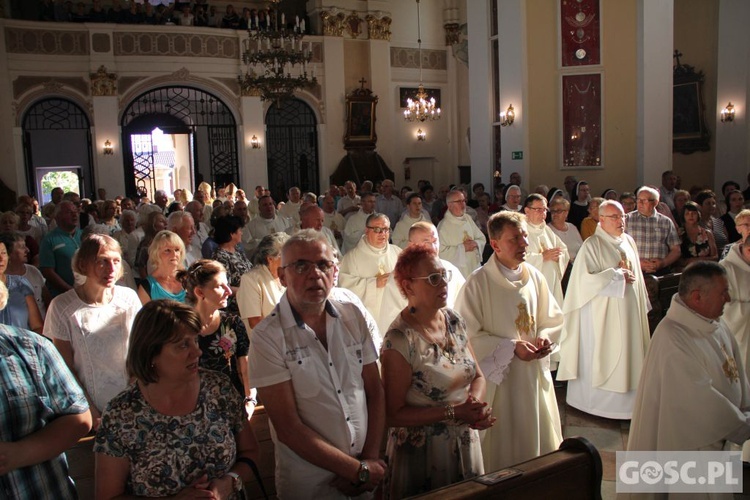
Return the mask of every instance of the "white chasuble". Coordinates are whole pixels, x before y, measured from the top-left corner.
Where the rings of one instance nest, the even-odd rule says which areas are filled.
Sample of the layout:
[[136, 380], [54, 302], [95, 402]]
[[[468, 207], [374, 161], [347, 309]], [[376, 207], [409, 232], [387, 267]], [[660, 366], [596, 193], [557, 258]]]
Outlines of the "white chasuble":
[[[635, 243], [629, 235], [625, 234], [618, 238], [612, 237], [598, 225], [595, 233], [584, 242], [575, 261], [563, 307], [565, 320], [561, 342], [561, 359], [557, 376], [557, 380], [569, 380], [567, 400], [569, 404], [585, 412], [609, 418], [627, 419], [631, 417], [635, 395], [650, 338], [647, 316], [649, 304]], [[627, 266], [635, 274], [636, 282], [627, 285], [621, 266]]]
[[[464, 317], [477, 360], [490, 359], [506, 345], [520, 339], [532, 342], [541, 337], [557, 343], [562, 328], [563, 316], [541, 273], [534, 267], [521, 263], [520, 281], [509, 281], [500, 270], [497, 260], [493, 257], [479, 270], [469, 277], [456, 302], [456, 310]], [[547, 358], [527, 362], [512, 357], [502, 382], [498, 384], [488, 379], [486, 401], [492, 406], [497, 422], [482, 435], [482, 446], [486, 471], [493, 471], [525, 461], [555, 450], [562, 441], [561, 423]]]
[[[476, 224], [467, 213], [458, 218], [446, 210], [444, 218], [437, 226], [440, 243], [440, 258], [450, 261], [459, 269], [465, 278], [480, 266], [482, 253], [487, 240]], [[479, 248], [466, 252], [463, 243], [468, 240], [475, 240]]]

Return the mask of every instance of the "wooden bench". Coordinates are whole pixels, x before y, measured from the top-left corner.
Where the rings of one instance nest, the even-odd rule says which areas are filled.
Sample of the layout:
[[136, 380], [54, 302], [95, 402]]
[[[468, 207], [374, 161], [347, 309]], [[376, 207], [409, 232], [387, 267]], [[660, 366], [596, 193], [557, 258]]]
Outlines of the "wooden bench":
[[649, 327], [652, 334], [660, 321], [664, 318], [671, 304], [672, 297], [677, 291], [679, 284], [681, 273], [671, 273], [663, 276], [657, 276], [648, 274], [644, 275], [645, 283], [648, 295], [652, 308], [648, 315]]
[[585, 499], [601, 500], [602, 463], [599, 453], [589, 441], [581, 437], [565, 439], [558, 450], [512, 467], [521, 471], [520, 475], [489, 486], [471, 479], [442, 488], [414, 498], [447, 500], [492, 498], [513, 499], [544, 498]]

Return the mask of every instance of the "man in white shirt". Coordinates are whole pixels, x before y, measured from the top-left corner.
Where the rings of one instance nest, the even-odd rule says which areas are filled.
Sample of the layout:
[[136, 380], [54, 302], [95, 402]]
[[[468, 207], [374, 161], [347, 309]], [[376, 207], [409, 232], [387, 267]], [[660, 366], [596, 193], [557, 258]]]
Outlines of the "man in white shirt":
[[299, 213], [302, 204], [301, 197], [301, 190], [297, 187], [293, 187], [288, 190], [288, 200], [279, 210], [279, 215], [291, 220], [293, 225], [299, 225], [300, 220]]
[[376, 362], [377, 354], [367, 322], [355, 304], [340, 302], [329, 298], [336, 270], [333, 251], [319, 233], [305, 229], [293, 236], [283, 247], [279, 278], [287, 290], [275, 310], [254, 328], [250, 347], [250, 377], [257, 388], [271, 422], [276, 454], [276, 485], [279, 498], [312, 499], [354, 497], [375, 489], [384, 477], [386, 466], [379, 456], [385, 422], [385, 406], [383, 389]]
[[203, 244], [209, 236], [209, 230], [205, 223], [202, 220], [204, 209], [203, 204], [199, 201], [193, 200], [185, 205], [185, 211], [192, 215], [195, 226], [195, 233], [190, 243], [201, 249]]
[[481, 257], [487, 239], [473, 220], [466, 212], [466, 197], [462, 191], [450, 191], [447, 196], [447, 204], [448, 208], [443, 219], [438, 226], [438, 232], [440, 236], [440, 257], [451, 262], [461, 271], [462, 275], [466, 278], [481, 265]]
[[337, 252], [339, 252], [338, 244], [331, 230], [324, 226], [324, 214], [322, 209], [316, 205], [309, 204], [303, 206], [300, 211], [300, 230], [308, 229], [312, 229], [323, 234], [331, 247]]
[[409, 244], [409, 230], [413, 224], [422, 221], [430, 221], [429, 215], [424, 212], [422, 208], [422, 199], [418, 193], [412, 193], [407, 196], [407, 208], [401, 219], [397, 224], [392, 234], [392, 240], [393, 244], [403, 249]]
[[167, 229], [177, 234], [183, 242], [185, 246], [185, 266], [186, 268], [196, 261], [202, 259], [201, 247], [195, 244], [193, 237], [196, 234], [194, 220], [190, 213], [182, 211], [175, 211], [167, 219]]
[[360, 197], [356, 192], [356, 184], [351, 181], [347, 181], [344, 186], [346, 196], [342, 197], [338, 202], [337, 210], [340, 214], [348, 219], [353, 214], [359, 210], [361, 201]]
[[395, 186], [393, 181], [389, 179], [385, 179], [381, 184], [382, 192], [377, 198], [375, 209], [378, 213], [384, 213], [389, 219], [390, 223], [390, 227], [394, 227], [400, 219], [403, 208], [402, 200], [394, 194], [394, 190]]
[[246, 254], [250, 255], [263, 237], [269, 234], [277, 232], [289, 232], [292, 226], [289, 220], [277, 214], [276, 213], [274, 200], [269, 196], [263, 195], [258, 202], [259, 210], [259, 216], [249, 221], [243, 229], [243, 243]]
[[347, 219], [346, 226], [344, 230], [344, 245], [343, 252], [347, 253], [357, 245], [364, 233], [367, 219], [375, 211], [376, 199], [374, 193], [363, 193], [361, 196], [361, 205], [359, 211]]
[[323, 225], [332, 231], [339, 247], [341, 248], [343, 244], [343, 234], [346, 224], [346, 220], [343, 215], [335, 210], [335, 202], [333, 196], [328, 194], [323, 197], [321, 205], [324, 215], [324, 220]]
[[662, 184], [659, 188], [660, 197], [658, 198], [663, 202], [669, 207], [670, 211], [675, 209], [674, 198], [677, 182], [677, 177], [672, 170], [668, 170], [662, 173]]

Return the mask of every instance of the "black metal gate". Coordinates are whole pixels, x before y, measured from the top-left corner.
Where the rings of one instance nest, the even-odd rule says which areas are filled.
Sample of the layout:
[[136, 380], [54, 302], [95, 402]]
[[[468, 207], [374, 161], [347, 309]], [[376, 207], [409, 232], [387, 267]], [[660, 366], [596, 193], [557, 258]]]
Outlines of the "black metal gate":
[[313, 111], [306, 103], [298, 99], [290, 99], [282, 102], [280, 106], [275, 103], [270, 106], [266, 116], [266, 134], [269, 188], [276, 201], [285, 200], [288, 189], [297, 185], [303, 192], [310, 191], [319, 194], [319, 171], [317, 143], [317, 122]]
[[[131, 102], [123, 114], [121, 122], [123, 133], [123, 144], [126, 148], [130, 143], [130, 135], [137, 133], [149, 133], [157, 126], [166, 133], [206, 134], [208, 138], [208, 158], [210, 179], [202, 179], [212, 184], [221, 185], [232, 182], [239, 186], [239, 163], [236, 124], [234, 117], [229, 109], [219, 98], [205, 91], [190, 87], [175, 87], [170, 86], [155, 89], [142, 94]], [[144, 158], [137, 159], [134, 151], [124, 150], [126, 189], [129, 195], [136, 195], [138, 170], [145, 172]], [[193, 138], [191, 142], [196, 163], [194, 174], [199, 170], [199, 163], [201, 156], [197, 154], [198, 144]], [[153, 170], [153, 157], [150, 166]]]

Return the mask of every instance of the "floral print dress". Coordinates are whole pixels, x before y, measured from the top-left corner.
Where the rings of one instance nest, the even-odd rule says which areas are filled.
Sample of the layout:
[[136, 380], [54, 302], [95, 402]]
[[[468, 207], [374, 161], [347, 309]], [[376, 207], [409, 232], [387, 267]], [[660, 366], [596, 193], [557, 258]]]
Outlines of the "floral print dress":
[[244, 411], [242, 399], [230, 386], [225, 376], [215, 372], [201, 370], [200, 375], [200, 387], [196, 407], [191, 413], [181, 416], [170, 416], [159, 413], [146, 401], [137, 383], [133, 384], [110, 401], [102, 417], [102, 422], [95, 439], [94, 452], [129, 459], [130, 470], [126, 485], [126, 493], [134, 496], [161, 497], [175, 495], [206, 473], [209, 480], [223, 476], [235, 462], [237, 448], [235, 436], [242, 430]]
[[[389, 466], [385, 481], [385, 498], [402, 498], [422, 493], [469, 478], [484, 474], [481, 449], [478, 432], [467, 425], [455, 422], [441, 422], [422, 426], [392, 428], [388, 430], [387, 454]], [[428, 407], [460, 404], [466, 401], [470, 385], [476, 374], [476, 363], [471, 353], [463, 319], [450, 309], [444, 311], [450, 346], [445, 354], [435, 344], [429, 343], [399, 315], [391, 325], [385, 337], [382, 351], [394, 350], [400, 353], [412, 367], [412, 382], [406, 397], [406, 405]]]
[[679, 233], [681, 240], [681, 257], [684, 258], [705, 257], [709, 256], [711, 251], [708, 237], [706, 229], [701, 227], [696, 237], [695, 241], [692, 242], [684, 228], [680, 228]]
[[247, 356], [249, 349], [249, 340], [245, 326], [238, 316], [220, 310], [220, 320], [218, 329], [212, 333], [199, 336], [199, 344], [202, 354], [199, 362], [201, 367], [220, 372], [229, 377], [233, 385], [240, 395], [245, 396], [244, 386], [237, 367], [239, 357]]

